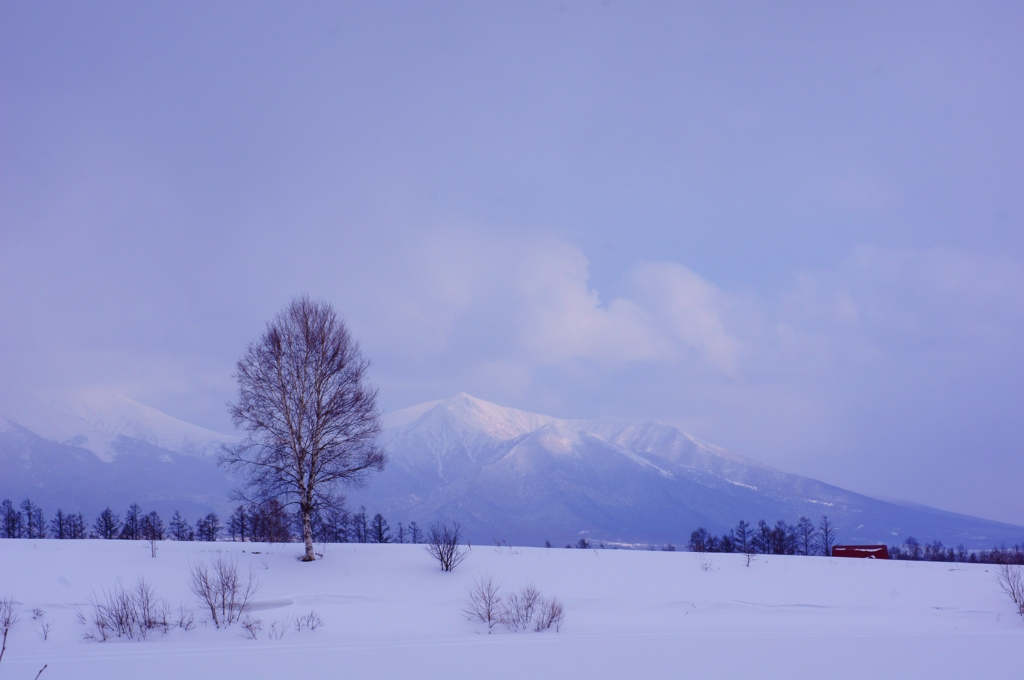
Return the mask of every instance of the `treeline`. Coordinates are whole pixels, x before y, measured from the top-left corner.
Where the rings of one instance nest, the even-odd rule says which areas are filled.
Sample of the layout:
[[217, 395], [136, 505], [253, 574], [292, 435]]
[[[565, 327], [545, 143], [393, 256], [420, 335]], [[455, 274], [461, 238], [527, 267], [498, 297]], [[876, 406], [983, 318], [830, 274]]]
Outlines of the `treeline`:
[[[692, 532], [688, 545], [689, 551], [705, 553], [734, 553], [788, 555], [829, 555], [836, 544], [836, 529], [826, 515], [816, 527], [809, 518], [801, 516], [797, 524], [791, 525], [780, 519], [772, 526], [762, 519], [756, 527], [742, 520], [728, 533], [720, 537], [700, 528]], [[888, 547], [890, 559], [922, 561], [1024, 565], [1024, 545], [994, 547], [990, 550], [968, 550], [961, 544], [954, 548], [943, 545], [941, 541], [924, 544], [911, 536], [902, 544]]]
[[692, 552], [791, 555], [830, 555], [832, 547], [836, 544], [836, 529], [827, 516], [823, 517], [817, 526], [808, 518], [801, 515], [797, 524], [793, 526], [780, 519], [774, 526], [761, 519], [756, 526], [741, 519], [735, 528], [720, 537], [710, 534], [703, 526], [692, 532], [687, 546]]
[[[364, 505], [355, 513], [343, 505], [318, 510], [312, 513], [311, 526], [314, 543], [422, 543], [423, 532], [414, 520], [406, 526], [400, 521], [394, 531], [381, 513], [375, 513], [371, 519]], [[273, 499], [258, 505], [251, 504], [238, 506], [228, 519], [226, 530], [229, 540], [268, 542], [289, 542], [302, 540], [301, 516], [297, 513], [289, 513], [279, 501]]]
[[90, 524], [82, 512], [68, 513], [59, 508], [52, 518], [47, 522], [42, 508], [27, 498], [18, 506], [6, 499], [0, 502], [0, 538], [107, 539], [140, 540], [216, 540], [221, 532], [220, 520], [214, 512], [199, 519], [194, 527], [176, 510], [167, 527], [156, 510], [145, 514], [139, 504], [131, 504], [123, 519], [108, 506]]
[[[61, 509], [47, 522], [43, 509], [26, 498], [19, 507], [9, 500], [0, 501], [0, 538], [109, 539], [138, 540], [214, 541], [224, 538], [228, 540], [281, 543], [302, 540], [301, 519], [277, 500], [238, 506], [224, 525], [216, 513], [208, 513], [193, 525], [176, 510], [167, 525], [155, 510], [145, 514], [139, 504], [131, 504], [123, 519], [108, 506], [90, 524], [82, 513], [66, 513]], [[354, 513], [342, 505], [314, 513], [312, 523], [314, 541], [321, 543], [421, 543], [424, 535], [415, 521], [406, 526], [399, 522], [394, 531], [380, 512], [370, 518], [364, 506]]]
[[890, 559], [921, 561], [1024, 565], [1024, 546], [1018, 544], [1009, 549], [1005, 546], [980, 551], [968, 550], [961, 544], [954, 548], [943, 545], [941, 541], [935, 541], [929, 544], [921, 544], [915, 537], [910, 537], [901, 545], [896, 545], [888, 547]]

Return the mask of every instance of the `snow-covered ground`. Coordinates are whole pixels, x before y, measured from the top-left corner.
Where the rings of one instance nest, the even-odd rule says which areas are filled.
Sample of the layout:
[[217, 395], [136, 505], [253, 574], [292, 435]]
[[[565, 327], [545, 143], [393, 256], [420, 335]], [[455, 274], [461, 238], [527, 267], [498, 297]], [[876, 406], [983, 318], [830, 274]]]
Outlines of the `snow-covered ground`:
[[[1023, 677], [1024, 623], [998, 588], [992, 566], [790, 557], [757, 557], [748, 567], [742, 555], [712, 555], [706, 571], [692, 552], [473, 547], [465, 562], [452, 573], [442, 573], [420, 545], [327, 545], [324, 560], [300, 563], [301, 545], [162, 542], [154, 559], [147, 543], [123, 541], [0, 540], [0, 598], [14, 596], [20, 620], [12, 629], [0, 668], [0, 678], [32, 678], [47, 663], [43, 680], [105, 678], [620, 678], [702, 678]], [[76, 607], [88, 613], [90, 599], [119, 583], [130, 586], [141, 575], [175, 611], [181, 603], [194, 610], [198, 624], [191, 632], [174, 627], [166, 635], [155, 632], [145, 641], [90, 642], [82, 639], [87, 628], [76, 620]], [[219, 553], [233, 555], [244, 568], [253, 565], [261, 584], [253, 614], [265, 623], [259, 640], [245, 639], [239, 625], [216, 631], [188, 589], [188, 566]], [[564, 601], [567, 616], [561, 631], [486, 634], [484, 626], [469, 622], [462, 612], [470, 583], [488, 573], [510, 590], [529, 584]], [[314, 609], [325, 625], [317, 630], [295, 631], [294, 620]], [[293, 624], [280, 639], [268, 639], [265, 631], [275, 622]], [[49, 640], [42, 640], [42, 624], [50, 624]], [[33, 620], [33, 608], [43, 609], [43, 618]]]

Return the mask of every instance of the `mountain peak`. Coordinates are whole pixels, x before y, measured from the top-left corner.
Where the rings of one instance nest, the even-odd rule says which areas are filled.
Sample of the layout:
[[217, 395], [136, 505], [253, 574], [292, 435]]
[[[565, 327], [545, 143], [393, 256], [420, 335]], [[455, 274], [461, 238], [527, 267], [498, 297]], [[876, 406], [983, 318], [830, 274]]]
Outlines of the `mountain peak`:
[[101, 459], [109, 462], [115, 454], [117, 441], [121, 436], [139, 440], [154, 446], [181, 453], [203, 455], [213, 452], [221, 443], [233, 441], [234, 437], [220, 433], [180, 420], [160, 411], [113, 392], [102, 390], [89, 390], [54, 399], [25, 398], [7, 416], [10, 420], [47, 439], [64, 443], [72, 443], [92, 451]]
[[413, 426], [422, 419], [440, 418], [446, 420], [459, 431], [475, 430], [502, 441], [506, 441], [536, 430], [547, 424], [558, 420], [552, 417], [501, 406], [475, 397], [463, 391], [453, 396], [445, 399], [427, 402], [393, 412], [383, 418], [386, 429], [395, 429]]

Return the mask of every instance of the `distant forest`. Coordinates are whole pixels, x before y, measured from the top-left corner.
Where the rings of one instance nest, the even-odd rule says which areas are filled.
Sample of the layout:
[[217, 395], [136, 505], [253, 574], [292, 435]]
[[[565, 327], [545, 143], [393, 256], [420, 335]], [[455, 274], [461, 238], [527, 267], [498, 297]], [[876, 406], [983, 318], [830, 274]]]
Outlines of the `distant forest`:
[[[826, 515], [816, 527], [809, 518], [801, 516], [795, 526], [779, 519], [774, 526], [761, 519], [756, 527], [742, 520], [727, 534], [720, 536], [713, 535], [703, 528], [699, 528], [691, 533], [688, 549], [700, 553], [734, 553], [776, 555], [831, 555], [832, 548], [837, 544], [836, 529]], [[961, 544], [955, 548], [944, 546], [941, 541], [924, 544], [909, 536], [902, 545], [888, 546], [890, 559], [922, 561], [1024, 565], [1024, 549], [1021, 545], [994, 547], [990, 550], [968, 550]]]
[[[90, 523], [82, 513], [67, 513], [60, 509], [47, 521], [44, 510], [26, 498], [18, 507], [9, 500], [0, 501], [0, 538], [57, 539], [97, 539], [205, 541], [227, 540], [281, 543], [299, 540], [301, 534], [300, 519], [277, 500], [271, 500], [259, 505], [241, 505], [234, 510], [225, 523], [214, 513], [206, 514], [193, 525], [176, 510], [166, 525], [158, 512], [144, 513], [139, 504], [131, 504], [123, 519], [108, 506]], [[364, 506], [357, 512], [352, 512], [342, 505], [313, 513], [313, 538], [319, 543], [420, 543], [423, 539], [423, 532], [414, 520], [406, 526], [400, 522], [394, 530], [380, 512], [370, 517]]]
[[[276, 499], [257, 505], [239, 505], [224, 523], [215, 512], [199, 518], [194, 525], [176, 511], [166, 524], [157, 512], [144, 513], [139, 504], [131, 504], [123, 518], [108, 507], [90, 523], [82, 513], [67, 513], [59, 508], [48, 522], [42, 508], [26, 498], [18, 507], [9, 500], [0, 501], [0, 538], [98, 539], [204, 541], [222, 540], [283, 543], [301, 540], [301, 520]], [[836, 528], [826, 515], [816, 526], [808, 517], [800, 517], [795, 526], [779, 519], [773, 526], [761, 519], [756, 526], [742, 520], [726, 534], [717, 537], [701, 527], [691, 533], [687, 548], [696, 553], [738, 553], [752, 555], [829, 555], [837, 542]], [[313, 513], [313, 540], [318, 543], [423, 543], [423, 531], [415, 521], [393, 528], [380, 512], [370, 517], [365, 507], [353, 512], [342, 504]], [[890, 559], [925, 561], [1024, 565], [1024, 545], [994, 547], [990, 550], [968, 550], [961, 544], [955, 548], [944, 546], [940, 540], [923, 544], [911, 536], [902, 544], [888, 547]], [[574, 547], [591, 548], [593, 542], [581, 537]], [[663, 550], [676, 550], [670, 543]]]

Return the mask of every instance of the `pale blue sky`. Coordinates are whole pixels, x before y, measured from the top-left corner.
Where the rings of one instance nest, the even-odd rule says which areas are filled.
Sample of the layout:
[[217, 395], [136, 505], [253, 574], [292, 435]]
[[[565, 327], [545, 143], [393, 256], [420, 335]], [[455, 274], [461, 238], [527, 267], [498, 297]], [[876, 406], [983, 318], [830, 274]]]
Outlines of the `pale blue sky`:
[[360, 336], [389, 410], [463, 391], [500, 403], [567, 417], [609, 414], [661, 419], [748, 456], [852, 489], [1023, 524], [1024, 400], [1024, 6], [1019, 3], [696, 4], [670, 3], [239, 3], [26, 3], [0, 5], [0, 368], [4, 394], [106, 386], [194, 423], [225, 430], [233, 362], [277, 310], [299, 291], [333, 301]]

